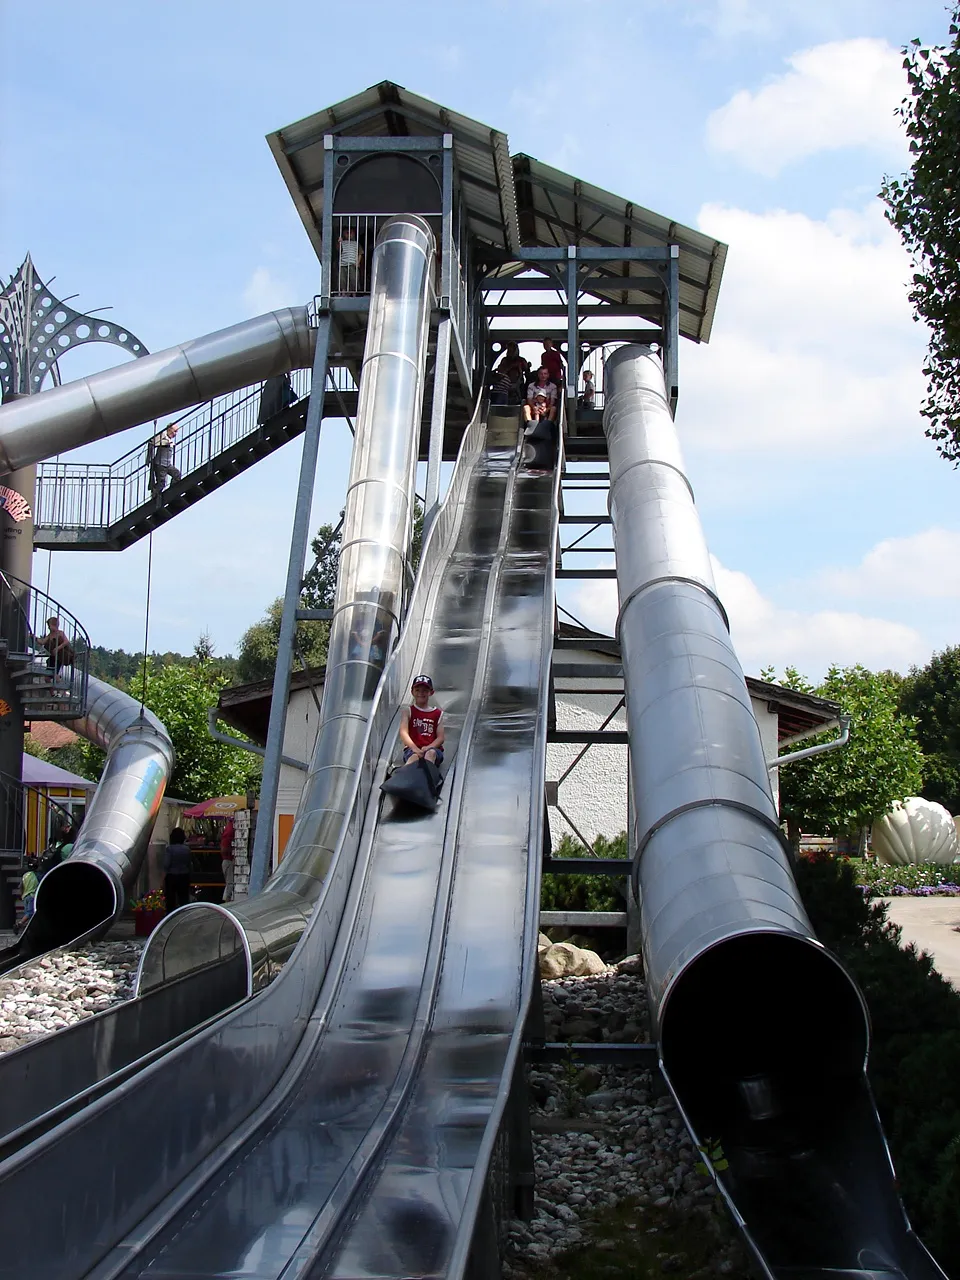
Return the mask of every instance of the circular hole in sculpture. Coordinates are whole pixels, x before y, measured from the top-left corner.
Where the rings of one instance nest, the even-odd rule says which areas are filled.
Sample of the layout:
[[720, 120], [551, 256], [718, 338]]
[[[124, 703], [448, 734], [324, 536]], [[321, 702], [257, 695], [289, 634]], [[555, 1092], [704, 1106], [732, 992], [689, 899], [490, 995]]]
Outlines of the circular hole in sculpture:
[[66, 313], [62, 311], [56, 312], [54, 317], [57, 322], [61, 324], [65, 322], [67, 318]]
[[128, 339], [128, 334], [121, 332], [118, 336], [119, 342], [126, 342]]
[[44, 307], [49, 307], [52, 300], [48, 297], [44, 297], [41, 301], [41, 305]]
[[98, 327], [97, 331], [98, 337], [105, 338], [110, 336], [110, 329], [108, 325], [103, 324]]
[[81, 324], [76, 327], [76, 336], [81, 339], [84, 339], [90, 336], [91, 330], [89, 325]]
[[339, 167], [346, 167], [350, 163], [349, 159], [346, 155], [342, 155], [338, 157], [337, 163]]
[[44, 327], [44, 331], [49, 334], [54, 332], [55, 328], [55, 325], [51, 323], [47, 323]]
[[61, 347], [65, 347], [69, 346], [71, 341], [70, 336], [65, 334], [61, 334], [58, 338], [58, 343]]

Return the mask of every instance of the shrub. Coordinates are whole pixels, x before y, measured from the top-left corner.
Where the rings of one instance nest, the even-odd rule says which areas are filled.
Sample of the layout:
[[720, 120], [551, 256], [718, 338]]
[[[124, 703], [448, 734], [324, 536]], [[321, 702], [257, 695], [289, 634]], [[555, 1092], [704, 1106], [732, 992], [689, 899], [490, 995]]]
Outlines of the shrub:
[[871, 1014], [872, 1040], [869, 1076], [897, 1169], [901, 1192], [914, 1225], [945, 1271], [960, 1276], [960, 996], [934, 969], [931, 959], [911, 946], [902, 948], [900, 929], [886, 920], [886, 905], [868, 903], [857, 881], [861, 868], [851, 860], [838, 860], [827, 855], [798, 863], [797, 883], [818, 937], [839, 956], [862, 989]]
[[914, 895], [918, 896], [939, 895], [951, 896], [960, 895], [960, 885], [956, 882], [960, 874], [960, 866], [954, 867], [930, 863], [890, 866], [872, 860], [851, 858], [850, 863], [857, 882], [870, 897]]
[[[624, 898], [620, 882], [610, 877], [600, 875], [547, 873], [542, 876], [541, 893], [541, 909], [548, 910], [590, 911], [607, 911], [624, 910]], [[593, 853], [567, 834], [562, 837], [554, 853], [556, 858], [585, 858], [593, 856], [604, 858], [627, 858], [626, 832], [622, 832], [612, 839], [600, 836], [595, 839]]]

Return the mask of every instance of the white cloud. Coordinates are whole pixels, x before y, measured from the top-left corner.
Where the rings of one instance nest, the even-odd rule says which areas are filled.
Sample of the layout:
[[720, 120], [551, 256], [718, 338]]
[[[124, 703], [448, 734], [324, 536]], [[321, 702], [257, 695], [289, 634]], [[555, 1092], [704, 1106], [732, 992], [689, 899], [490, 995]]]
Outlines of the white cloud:
[[855, 568], [828, 570], [820, 576], [824, 589], [862, 597], [928, 599], [960, 599], [960, 531], [937, 528], [931, 528], [909, 536], [885, 539], [870, 549]]
[[720, 205], [704, 205], [698, 220], [702, 230], [730, 244], [716, 325], [710, 346], [685, 350], [678, 425], [686, 441], [726, 452], [755, 448], [781, 462], [792, 453], [808, 457], [818, 449], [827, 460], [851, 454], [888, 452], [923, 434], [918, 409], [923, 393], [922, 361], [925, 334], [913, 321], [906, 293], [910, 262], [877, 201], [862, 211], [836, 210], [822, 220], [783, 210], [756, 213]]
[[[824, 609], [805, 610], [780, 606], [765, 596], [747, 574], [726, 568], [714, 558], [713, 564], [718, 594], [728, 613], [733, 643], [745, 672], [755, 674], [764, 666], [794, 666], [813, 679], [819, 678], [831, 663], [847, 666], [858, 662], [872, 669], [908, 669], [909, 665], [927, 660], [931, 648], [915, 628], [891, 620], [848, 611]], [[618, 616], [616, 586], [610, 581], [588, 582], [577, 592], [573, 612], [588, 625], [611, 635]]]
[[[714, 151], [730, 154], [746, 167], [768, 176], [776, 176], [786, 165], [823, 151], [855, 146], [867, 148], [894, 162], [906, 156], [906, 140], [894, 113], [906, 90], [901, 53], [883, 40], [865, 37], [822, 44], [793, 55], [786, 60], [790, 69], [755, 91], [743, 89], [710, 115], [707, 124], [707, 143]], [[750, 5], [736, 4], [733, 9], [749, 11]]]
[[274, 275], [268, 267], [258, 266], [252, 273], [243, 290], [242, 298], [251, 315], [259, 315], [288, 306], [302, 305], [304, 298], [296, 287]]

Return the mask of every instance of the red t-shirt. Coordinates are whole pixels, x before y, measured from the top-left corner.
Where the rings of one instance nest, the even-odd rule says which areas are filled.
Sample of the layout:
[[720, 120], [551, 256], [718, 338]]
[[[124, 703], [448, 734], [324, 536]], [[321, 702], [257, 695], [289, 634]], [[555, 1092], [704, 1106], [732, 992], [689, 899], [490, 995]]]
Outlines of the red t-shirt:
[[424, 747], [433, 742], [437, 735], [439, 723], [442, 712], [441, 708], [420, 709], [415, 704], [411, 704], [409, 710], [408, 733], [415, 746], [419, 749]]
[[563, 383], [563, 361], [560, 352], [554, 349], [548, 351], [545, 349], [541, 354], [540, 365], [548, 370], [551, 378], [559, 385]]

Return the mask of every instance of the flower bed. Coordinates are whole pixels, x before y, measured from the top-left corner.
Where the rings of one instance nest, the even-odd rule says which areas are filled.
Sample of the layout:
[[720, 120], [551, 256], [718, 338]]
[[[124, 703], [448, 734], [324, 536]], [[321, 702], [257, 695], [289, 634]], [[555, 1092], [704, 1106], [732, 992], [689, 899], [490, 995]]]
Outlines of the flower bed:
[[890, 866], [866, 859], [850, 858], [849, 862], [856, 881], [864, 895], [869, 898], [913, 896], [923, 897], [934, 896], [960, 896], [960, 885], [955, 881], [960, 875], [960, 866], [946, 866], [930, 863]]

